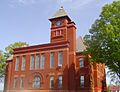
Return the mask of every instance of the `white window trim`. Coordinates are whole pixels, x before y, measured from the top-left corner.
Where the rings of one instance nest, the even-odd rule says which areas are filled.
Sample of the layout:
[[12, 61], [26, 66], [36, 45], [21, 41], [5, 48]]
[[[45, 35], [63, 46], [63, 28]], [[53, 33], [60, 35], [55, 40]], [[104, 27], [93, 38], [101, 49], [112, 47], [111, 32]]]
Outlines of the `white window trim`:
[[52, 86], [51, 80], [52, 81], [53, 79], [53, 84], [54, 82], [54, 76], [50, 76], [50, 88], [51, 88], [54, 88], [54, 84], [53, 85], [53, 87]]
[[45, 53], [41, 54], [40, 63], [40, 69], [44, 69], [45, 65], [45, 54], [43, 54]]
[[[22, 76], [20, 79], [20, 88], [24, 88], [24, 86], [25, 77]], [[24, 80], [22, 81], [22, 77], [23, 79], [24, 77]], [[23, 86], [22, 83], [23, 82]]]
[[[13, 88], [17, 88], [18, 82], [18, 77], [14, 77], [13, 84]], [[17, 83], [16, 84], [16, 82], [17, 82]]]
[[[84, 58], [80, 58], [79, 61], [80, 65], [79, 63], [81, 69], [82, 68], [84, 67]], [[81, 65], [81, 63], [82, 63], [82, 64]]]
[[[60, 67], [61, 69], [63, 62], [63, 51], [59, 51], [58, 54], [58, 67]], [[62, 53], [62, 64], [60, 64], [60, 60], [59, 62], [60, 58], [60, 53]]]
[[[33, 82], [32, 86], [35, 90], [36, 89], [40, 88], [41, 84], [41, 81], [40, 76], [35, 76], [33, 80]], [[35, 78], [39, 78], [39, 85], [39, 86], [35, 84], [34, 83], [38, 82], [38, 79], [36, 82]]]
[[[21, 70], [24, 71], [26, 66], [26, 56], [24, 56], [26, 55], [22, 56], [22, 61]], [[24, 57], [25, 61], [23, 59]], [[24, 61], [24, 62], [23, 63], [23, 61]], [[25, 65], [24, 66], [24, 64], [25, 64]]]
[[[52, 52], [50, 53], [50, 68], [54, 68], [54, 61], [55, 61], [54, 52]], [[51, 55], [53, 54], [53, 59], [52, 59], [52, 56]], [[53, 61], [52, 61], [53, 60]], [[52, 65], [53, 64], [53, 65]]]
[[[84, 87], [85, 85], [85, 77], [86, 76], [82, 75], [80, 76], [80, 87]], [[81, 85], [82, 84], [83, 82], [83, 85]], [[82, 78], [83, 78], [83, 79], [82, 80]]]
[[15, 71], [18, 71], [19, 69], [20, 57], [18, 55], [16, 58], [15, 67]]
[[[34, 70], [35, 64], [35, 56], [36, 55], [32, 54], [30, 56], [30, 70]], [[32, 57], [31, 59], [32, 55], [34, 60], [33, 61], [32, 63]], [[33, 62], [33, 66], [32, 68], [32, 64]]]
[[[35, 68], [36, 70], [39, 69], [40, 65], [39, 67], [40, 63], [40, 54], [36, 54], [35, 59]], [[38, 62], [37, 60], [38, 58]]]
[[[62, 88], [63, 84], [63, 79], [62, 75], [59, 75], [58, 78], [58, 88]], [[61, 87], [59, 84], [61, 81]]]

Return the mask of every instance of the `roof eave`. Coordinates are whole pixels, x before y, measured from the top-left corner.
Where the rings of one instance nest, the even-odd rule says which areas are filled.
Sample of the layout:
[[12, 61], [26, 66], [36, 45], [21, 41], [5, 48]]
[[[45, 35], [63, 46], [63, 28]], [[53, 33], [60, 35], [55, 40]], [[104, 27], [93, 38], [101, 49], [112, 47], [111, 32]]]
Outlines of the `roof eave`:
[[71, 20], [67, 15], [65, 16], [55, 17], [49, 18], [50, 21], [60, 18], [65, 18], [66, 17], [70, 22]]

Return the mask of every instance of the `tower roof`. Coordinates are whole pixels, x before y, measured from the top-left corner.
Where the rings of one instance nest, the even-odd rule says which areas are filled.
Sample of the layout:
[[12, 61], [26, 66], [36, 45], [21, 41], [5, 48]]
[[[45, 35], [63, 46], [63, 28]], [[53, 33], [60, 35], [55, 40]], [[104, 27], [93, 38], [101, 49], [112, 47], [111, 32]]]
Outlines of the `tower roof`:
[[68, 15], [64, 9], [62, 5], [61, 8], [48, 20], [50, 20], [62, 17], [66, 17], [70, 20], [71, 20], [68, 16]]
[[86, 45], [85, 47], [84, 42], [81, 36], [77, 38], [76, 43], [76, 52], [82, 52], [86, 49]]

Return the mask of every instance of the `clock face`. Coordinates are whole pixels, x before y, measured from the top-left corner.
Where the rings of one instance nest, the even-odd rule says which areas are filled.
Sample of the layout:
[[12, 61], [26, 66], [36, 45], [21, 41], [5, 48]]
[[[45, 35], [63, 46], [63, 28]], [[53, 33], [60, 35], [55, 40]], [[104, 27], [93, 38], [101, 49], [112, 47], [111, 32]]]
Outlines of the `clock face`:
[[56, 24], [56, 26], [61, 26], [62, 22], [61, 24], [61, 21], [57, 21]]

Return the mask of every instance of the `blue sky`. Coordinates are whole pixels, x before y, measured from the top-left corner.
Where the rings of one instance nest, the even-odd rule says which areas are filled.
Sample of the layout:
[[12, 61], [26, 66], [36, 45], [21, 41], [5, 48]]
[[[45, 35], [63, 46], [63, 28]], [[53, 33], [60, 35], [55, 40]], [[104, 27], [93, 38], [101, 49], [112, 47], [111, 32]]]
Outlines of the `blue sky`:
[[[76, 23], [77, 29], [77, 37], [80, 36], [84, 37], [83, 36], [88, 33], [88, 31], [95, 20], [96, 19], [98, 18], [102, 8], [106, 3], [110, 3], [114, 0], [0, 0], [0, 50], [3, 50], [4, 52], [4, 48], [10, 44], [15, 42], [20, 41], [26, 42], [31, 45], [47, 43], [49, 43], [50, 35], [50, 23], [48, 19], [49, 19], [62, 5], [72, 20]], [[2, 87], [0, 84], [0, 89], [2, 89]]]

